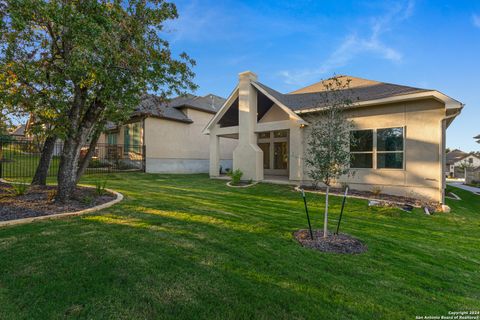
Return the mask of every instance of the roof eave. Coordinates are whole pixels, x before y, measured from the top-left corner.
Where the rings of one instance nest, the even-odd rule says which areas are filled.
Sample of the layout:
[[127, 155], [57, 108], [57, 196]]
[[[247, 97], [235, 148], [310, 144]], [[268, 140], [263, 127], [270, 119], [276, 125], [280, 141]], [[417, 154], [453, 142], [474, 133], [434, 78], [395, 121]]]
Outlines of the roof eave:
[[270, 94], [259, 85], [254, 82], [251, 82], [252, 85], [266, 96], [272, 101], [276, 104], [292, 118], [296, 120], [301, 124], [303, 124], [307, 125], [308, 123], [303, 119], [295, 112], [290, 108]]
[[225, 114], [229, 107], [235, 100], [238, 96], [238, 92], [239, 86], [237, 85], [222, 105], [220, 109], [215, 113], [214, 117], [208, 122], [206, 126], [203, 130], [202, 133], [206, 135], [210, 133], [210, 131], [215, 124], [219, 121], [221, 117]]
[[173, 108], [181, 109], [185, 108], [188, 109], [188, 108], [193, 109], [199, 111], [201, 111], [212, 114], [216, 114], [218, 112], [214, 110], [210, 110], [194, 106], [187, 104], [182, 104], [184, 105], [174, 106]]

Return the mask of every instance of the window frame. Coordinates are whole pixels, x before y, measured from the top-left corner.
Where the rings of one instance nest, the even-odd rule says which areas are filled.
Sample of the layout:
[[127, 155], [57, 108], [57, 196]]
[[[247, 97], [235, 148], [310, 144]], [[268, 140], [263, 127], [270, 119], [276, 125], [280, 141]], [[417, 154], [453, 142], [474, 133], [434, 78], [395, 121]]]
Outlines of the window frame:
[[[406, 127], [404, 126], [397, 126], [393, 127], [376, 128], [375, 131], [374, 145], [375, 153], [375, 169], [378, 170], [388, 170], [401, 171], [405, 170], [405, 151], [406, 143], [405, 145], [406, 140], [405, 139]], [[377, 131], [380, 130], [391, 129], [395, 129], [397, 128], [401, 128], [402, 130], [402, 147], [403, 145], [402, 151], [379, 151], [377, 148]], [[402, 155], [402, 168], [378, 168], [378, 154], [387, 154], [390, 153], [401, 153]]]
[[[376, 164], [375, 161], [375, 147], [376, 143], [375, 139], [376, 135], [375, 129], [372, 129], [369, 128], [365, 129], [360, 129], [350, 130], [350, 134], [354, 131], [371, 131], [372, 133], [372, 151], [350, 151], [351, 146], [349, 144], [349, 149], [350, 155], [353, 154], [371, 154], [372, 158], [372, 167], [364, 167], [358, 168], [349, 166], [350, 169], [361, 170], [370, 170], [374, 169]], [[350, 163], [351, 165], [351, 161], [350, 159]]]
[[[361, 168], [349, 167], [350, 169], [355, 170], [370, 170], [393, 171], [406, 171], [406, 126], [388, 126], [390, 127], [366, 128], [361, 128], [350, 130], [350, 132], [355, 131], [364, 131], [371, 130], [373, 134], [373, 139], [372, 152], [362, 151], [350, 151], [350, 145], [349, 150], [350, 154], [362, 154], [372, 153], [372, 168]], [[396, 128], [402, 128], [403, 147], [403, 151], [377, 151], [377, 130], [392, 129]], [[377, 157], [379, 153], [403, 153], [402, 162], [402, 168], [378, 168]]]

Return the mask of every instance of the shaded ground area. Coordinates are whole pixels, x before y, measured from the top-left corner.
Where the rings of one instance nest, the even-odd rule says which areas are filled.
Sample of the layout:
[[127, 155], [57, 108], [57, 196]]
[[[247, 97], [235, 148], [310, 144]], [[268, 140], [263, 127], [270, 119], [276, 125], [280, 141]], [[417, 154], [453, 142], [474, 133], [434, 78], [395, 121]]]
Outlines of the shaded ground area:
[[98, 194], [95, 189], [82, 187], [76, 189], [73, 199], [67, 203], [62, 204], [56, 203], [53, 200], [56, 194], [56, 187], [52, 186], [41, 187], [37, 186], [27, 187], [24, 194], [19, 194], [19, 185], [16, 186], [0, 182], [0, 221], [4, 221], [48, 215], [67, 212], [74, 212], [96, 206], [113, 200], [115, 196], [108, 193], [102, 194]]
[[336, 235], [329, 233], [327, 238], [323, 238], [323, 230], [312, 230], [313, 240], [308, 229], [303, 229], [294, 233], [294, 236], [301, 245], [305, 247], [315, 249], [324, 252], [347, 254], [358, 254], [367, 251], [367, 246], [363, 244], [360, 240], [346, 234], [340, 233]]
[[[428, 216], [417, 209], [409, 213], [394, 208], [368, 207], [366, 200], [348, 199], [342, 220], [341, 232], [351, 235], [369, 246], [364, 254], [342, 255], [321, 252], [301, 247], [293, 236], [294, 231], [308, 227], [301, 194], [286, 186], [260, 184], [247, 188], [228, 188], [222, 180], [209, 180], [206, 175], [163, 175], [131, 173], [110, 175], [106, 187], [123, 192], [125, 200], [114, 206], [98, 212], [78, 217], [0, 228], [0, 319], [293, 319], [414, 319], [416, 315], [437, 315], [460, 310], [478, 310], [480, 298], [480, 232], [480, 196], [461, 190], [454, 190], [464, 201], [448, 201], [453, 213]], [[322, 229], [324, 195], [308, 194], [313, 228]], [[330, 225], [332, 232], [340, 213], [341, 198], [331, 196]], [[81, 182], [92, 184], [100, 177], [91, 176]]]

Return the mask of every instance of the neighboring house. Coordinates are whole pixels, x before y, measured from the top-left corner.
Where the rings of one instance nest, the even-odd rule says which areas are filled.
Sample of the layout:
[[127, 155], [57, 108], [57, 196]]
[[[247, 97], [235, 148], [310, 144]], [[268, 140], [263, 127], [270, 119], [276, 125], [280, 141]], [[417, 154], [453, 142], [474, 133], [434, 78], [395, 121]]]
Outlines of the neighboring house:
[[[356, 175], [340, 179], [354, 189], [365, 190], [380, 187], [383, 193], [430, 199], [434, 201], [443, 202], [445, 185], [445, 141], [446, 129], [461, 111], [463, 104], [435, 90], [422, 89], [351, 77], [342, 76], [351, 80], [349, 90], [344, 92], [356, 96], [353, 108], [347, 111], [347, 117], [353, 121], [355, 128], [352, 134], [360, 139], [350, 166]], [[210, 177], [219, 176], [221, 148], [218, 142], [231, 137], [238, 139], [238, 145], [233, 153], [233, 169], [240, 169], [244, 174], [243, 179], [264, 180], [266, 176], [279, 175], [299, 183], [310, 179], [304, 164], [304, 155], [309, 128], [308, 119], [318, 117], [318, 111], [322, 109], [324, 83], [320, 82], [288, 94], [283, 94], [260, 83], [254, 73], [248, 71], [239, 74], [239, 83], [222, 107], [206, 127], [204, 133], [210, 135]]]
[[[203, 128], [213, 117], [224, 102], [223, 98], [210, 94], [205, 96], [188, 95], [174, 98], [167, 101], [153, 95], [145, 95], [140, 104], [125, 124], [120, 126], [109, 125], [107, 131], [99, 138], [99, 144], [105, 144], [110, 145], [107, 158], [126, 158], [136, 163], [145, 156], [145, 171], [153, 173], [207, 173], [209, 169], [209, 139], [201, 133]], [[232, 153], [237, 141], [229, 138], [222, 146], [224, 150], [220, 156], [223, 169], [230, 169], [232, 165]]]
[[27, 139], [26, 132], [26, 127], [28, 127], [24, 124], [21, 124], [11, 131], [10, 131], [9, 135], [15, 140], [22, 140]]
[[463, 170], [466, 168], [475, 168], [480, 167], [480, 158], [477, 154], [473, 153], [466, 153], [460, 150], [456, 149], [446, 154], [446, 173], [451, 177], [459, 177], [463, 178], [464, 174]]

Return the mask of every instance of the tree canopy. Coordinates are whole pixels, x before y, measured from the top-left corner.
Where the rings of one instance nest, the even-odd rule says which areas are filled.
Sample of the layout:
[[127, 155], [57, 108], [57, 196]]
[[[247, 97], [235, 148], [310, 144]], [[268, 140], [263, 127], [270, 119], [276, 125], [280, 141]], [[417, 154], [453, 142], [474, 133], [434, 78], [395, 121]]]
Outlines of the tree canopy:
[[178, 18], [175, 4], [160, 0], [111, 0], [14, 0], [0, 1], [0, 103], [8, 108], [32, 114], [38, 123], [45, 124], [49, 134], [57, 136], [65, 142], [59, 170], [59, 199], [67, 199], [71, 194], [78, 178], [76, 174], [80, 161], [80, 148], [98, 135], [107, 120], [118, 121], [128, 117], [144, 93], [153, 91], [162, 96], [168, 96], [174, 93], [181, 94], [194, 88], [192, 67], [196, 63], [184, 52], [177, 57], [173, 56], [168, 41], [162, 38], [165, 20]]

